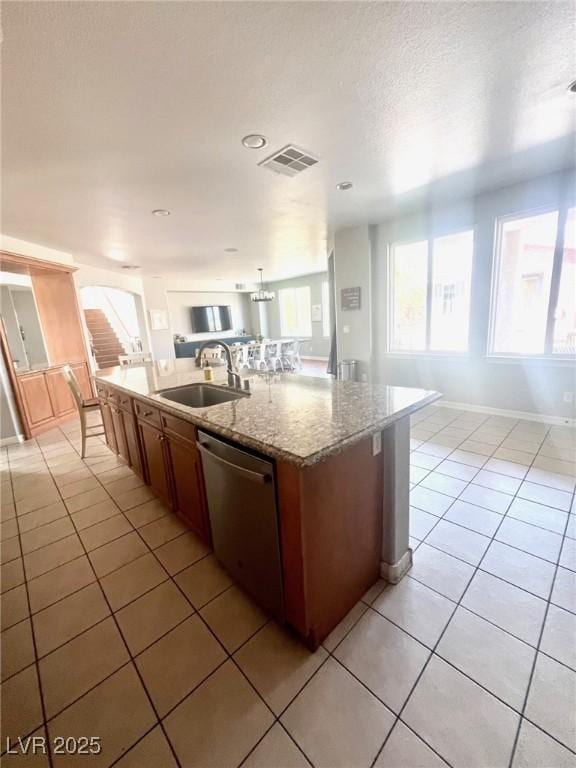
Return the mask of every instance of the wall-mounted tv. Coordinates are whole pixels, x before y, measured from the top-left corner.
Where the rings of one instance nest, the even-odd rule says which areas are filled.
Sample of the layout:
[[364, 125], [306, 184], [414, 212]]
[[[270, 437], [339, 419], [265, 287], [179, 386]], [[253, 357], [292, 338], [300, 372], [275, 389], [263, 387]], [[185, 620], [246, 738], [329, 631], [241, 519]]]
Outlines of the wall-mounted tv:
[[195, 333], [201, 333], [227, 331], [232, 329], [232, 324], [231, 307], [224, 305], [216, 306], [195, 306], [190, 308], [191, 312], [191, 319], [192, 331]]

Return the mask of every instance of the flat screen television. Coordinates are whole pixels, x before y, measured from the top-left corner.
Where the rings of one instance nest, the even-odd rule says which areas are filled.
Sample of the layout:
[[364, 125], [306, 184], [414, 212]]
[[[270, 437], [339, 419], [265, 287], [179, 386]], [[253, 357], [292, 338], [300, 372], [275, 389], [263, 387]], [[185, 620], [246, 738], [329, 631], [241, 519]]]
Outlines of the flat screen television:
[[215, 306], [195, 306], [190, 308], [192, 329], [193, 333], [201, 333], [227, 331], [232, 329], [232, 324], [231, 307], [225, 305]]

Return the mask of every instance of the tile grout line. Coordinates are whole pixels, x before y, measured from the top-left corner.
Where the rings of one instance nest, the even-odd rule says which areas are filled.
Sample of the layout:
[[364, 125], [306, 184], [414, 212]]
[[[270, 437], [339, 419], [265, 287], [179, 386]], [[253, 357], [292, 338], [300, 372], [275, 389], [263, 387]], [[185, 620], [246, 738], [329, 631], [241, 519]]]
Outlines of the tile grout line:
[[[30, 630], [32, 638], [34, 659], [33, 663], [35, 668], [36, 679], [41, 710], [42, 722], [41, 726], [35, 726], [31, 733], [33, 733], [39, 727], [43, 728], [46, 740], [48, 761], [50, 768], [53, 766], [52, 748], [46, 724], [46, 713], [42, 681], [39, 667], [38, 652], [35, 627], [31, 617], [31, 612], [30, 597], [28, 587], [28, 581], [23, 556], [22, 557], [22, 564], [27, 604], [29, 614], [27, 618], [30, 623]], [[13, 492], [13, 481], [11, 471], [10, 472], [10, 481]], [[22, 552], [22, 545], [19, 537], [20, 552]], [[18, 531], [20, 530], [17, 517], [16, 524]], [[28, 665], [22, 671], [29, 668], [32, 665]], [[10, 460], [8, 455], [9, 468], [10, 466]], [[4, 686], [5, 682], [3, 679], [2, 683]]]
[[[513, 751], [511, 759], [512, 760], [521, 726], [523, 719], [527, 719], [531, 722], [529, 719], [524, 717], [523, 713], [525, 709], [525, 703], [527, 702], [531, 685], [532, 679], [533, 670], [535, 666], [538, 655], [541, 651], [539, 649], [540, 641], [544, 631], [547, 616], [550, 604], [551, 604], [551, 596], [553, 588], [559, 565], [559, 561], [566, 538], [571, 538], [566, 536], [566, 530], [570, 520], [570, 510], [568, 510], [567, 515], [566, 521], [564, 529], [564, 534], [562, 534], [562, 542], [561, 547], [558, 554], [558, 559], [555, 570], [550, 589], [549, 594], [548, 600], [539, 596], [538, 597], [546, 603], [546, 608], [541, 627], [538, 644], [538, 648], [534, 648], [534, 646], [529, 646], [535, 650], [533, 665], [533, 668], [528, 682], [526, 691], [525, 696], [525, 701], [524, 705], [523, 710], [520, 714], [521, 715], [516, 736], [514, 743]], [[539, 457], [540, 449], [550, 434], [551, 430], [551, 425], [546, 431], [540, 442], [540, 447], [536, 453], [533, 457], [532, 462], [528, 467], [526, 473], [526, 477], [533, 466], [534, 461]], [[571, 748], [567, 746], [543, 729], [542, 726], [537, 726], [541, 731], [545, 733], [551, 738], [565, 748], [572, 752]], [[547, 654], [543, 654], [552, 659], [557, 663], [572, 671], [574, 671], [570, 666], [559, 661], [553, 657]], [[519, 589], [523, 589], [523, 588], [511, 583], [506, 581], [505, 579], [501, 579], [501, 580], [511, 584]], [[503, 518], [508, 518], [509, 506], [505, 514], [504, 512]], [[576, 491], [572, 491], [572, 505], [574, 500], [574, 494]], [[495, 532], [494, 537], [495, 537], [499, 528], [501, 524], [500, 524]], [[557, 510], [557, 508], [549, 507], [561, 512], [564, 510]], [[482, 560], [485, 559], [483, 555], [479, 564], [480, 565]], [[516, 427], [514, 427], [509, 434], [513, 432]], [[528, 590], [524, 590], [533, 595], [534, 593], [528, 592]], [[514, 498], [517, 498], [516, 494], [514, 494]], [[513, 545], [508, 545], [511, 546], [516, 549]], [[531, 556], [537, 557], [535, 554]], [[571, 613], [570, 610], [566, 612]], [[509, 519], [515, 519], [514, 517]], [[566, 608], [561, 610], [567, 610]], [[541, 529], [544, 530], [549, 530], [547, 529]], [[507, 439], [505, 437], [504, 441]], [[571, 505], [570, 509], [573, 507]], [[537, 525], [533, 527], [538, 527]], [[432, 544], [428, 546], [433, 546]], [[530, 552], [526, 554], [531, 554]], [[499, 576], [495, 578], [500, 578]], [[466, 592], [468, 588], [467, 586]]]
[[[240, 667], [234, 658], [233, 654], [230, 654], [228, 650], [201, 614], [196, 610], [191, 601], [174, 578], [177, 573], [173, 575], [164, 567], [162, 563], [157, 557], [154, 550], [151, 550], [148, 544], [139, 534], [139, 529], [136, 529], [136, 531], [145, 545], [151, 552], [155, 558], [168, 574], [168, 578], [175, 586], [188, 604], [190, 604], [193, 610], [202, 622], [206, 628], [222, 648], [227, 657], [223, 663], [223, 664], [230, 660], [256, 694], [262, 701], [266, 707], [272, 714], [274, 718], [276, 717], [274, 712], [270, 708], [268, 704], [261, 695]], [[175, 756], [176, 756], [175, 750], [163, 724], [163, 720], [178, 706], [196, 690], [196, 688], [200, 686], [214, 674], [216, 670], [211, 670], [213, 671], [192, 690], [194, 691], [189, 691], [183, 699], [179, 702], [170, 710], [166, 713], [162, 719], [158, 718], [162, 728], [165, 737], [170, 745], [170, 747]], [[134, 667], [135, 667], [141, 682], [152, 704], [154, 712], [157, 714], [150, 695], [143, 679], [141, 676], [136, 664], [134, 662]], [[238, 648], [234, 649], [235, 654], [240, 648], [251, 640], [269, 621], [269, 620], [261, 627], [260, 627], [245, 640]], [[129, 648], [127, 649], [131, 659], [134, 661]], [[118, 626], [121, 636], [124, 637], [119, 626]], [[177, 760], [179, 766], [180, 763], [178, 759]], [[99, 581], [98, 582], [101, 590], [101, 588]], [[197, 560], [203, 559], [202, 557]], [[188, 564], [193, 565], [194, 563]], [[98, 579], [97, 574], [96, 577]]]
[[[568, 516], [565, 526], [562, 545], [559, 552], [555, 567], [554, 575], [551, 582], [548, 598], [540, 631], [527, 687], [523, 702], [520, 721], [518, 725], [509, 763], [509, 768], [512, 768], [513, 762], [517, 749], [522, 724], [525, 717], [525, 713], [529, 698], [537, 662], [539, 657], [540, 647], [545, 630], [553, 591], [555, 584], [565, 539], [569, 520]], [[572, 503], [574, 502], [576, 490], [572, 494]], [[571, 748], [564, 745], [569, 751], [574, 752]]]
[[[355, 625], [356, 625], [357, 621], [348, 631], [345, 636], [345, 637], [350, 633]], [[279, 717], [280, 717], [279, 715], [277, 719], [276, 716], [274, 716], [275, 718], [274, 722], [271, 727], [273, 727], [273, 726], [275, 722], [279, 722]], [[303, 687], [298, 692], [294, 698], [296, 698], [296, 696], [298, 696], [301, 691], [307, 684], [306, 682]], [[257, 633], [261, 631], [262, 627], [257, 630], [256, 631], [251, 637], [252, 637], [257, 634]], [[290, 737], [289, 731], [288, 733], [281, 722], [280, 725], [280, 726], [284, 728], [284, 729], [288, 734]], [[195, 606], [192, 605], [192, 606], [194, 610], [195, 611], [199, 612], [200, 611], [196, 609]], [[331, 652], [327, 651], [327, 649], [325, 649], [330, 657], [331, 654], [332, 656]], [[174, 580], [172, 576], [173, 575], [169, 575], [169, 579], [170, 577], [173, 581]], [[188, 596], [184, 595], [188, 600], [188, 602], [192, 603], [191, 602], [187, 597]], [[269, 731], [265, 731], [267, 732], [261, 737], [264, 738], [266, 734]], [[250, 642], [248, 641], [252, 638], [248, 638], [245, 642]], [[192, 691], [185, 697], [183, 698], [185, 698], [192, 693]], [[124, 511], [122, 510], [120, 510], [120, 513], [124, 513]], [[150, 549], [149, 545], [147, 545], [147, 542], [145, 542], [149, 549]], [[183, 570], [187, 569], [185, 568], [190, 566], [186, 566], [185, 566], [185, 567]], [[374, 610], [376, 610], [375, 609], [370, 606], [371, 609]], [[238, 649], [237, 649], [234, 652], [235, 654]], [[341, 638], [343, 639], [340, 641], [341, 643], [344, 638]], [[230, 655], [230, 658], [232, 658], [232, 655]], [[205, 682], [206, 678], [207, 679], [206, 677], [204, 681], [201, 682]], [[374, 695], [371, 691], [369, 692], [373, 694], [371, 695]], [[301, 749], [299, 746], [298, 744], [298, 748]], [[441, 429], [437, 431], [442, 431]], [[99, 480], [100, 484], [102, 484], [101, 481], [100, 482]], [[292, 699], [290, 703], [294, 700]], [[367, 688], [367, 690], [371, 690], [369, 689]], [[98, 480], [97, 476], [96, 479]], [[216, 599], [216, 596], [215, 598], [212, 599]], [[227, 650], [226, 653], [228, 654]], [[178, 703], [177, 705], [174, 706], [178, 706]], [[290, 704], [286, 705], [289, 706]], [[359, 620], [360, 619], [356, 620], [359, 621]], [[328, 659], [324, 660], [326, 661]], [[323, 666], [323, 664], [322, 665], [319, 666]], [[317, 668], [320, 669], [320, 668], [321, 667]], [[241, 672], [243, 671], [241, 670], [240, 670]], [[258, 693], [258, 691], [255, 692]], [[447, 459], [442, 459], [445, 460]], [[114, 470], [109, 470], [112, 471]], [[441, 519], [443, 518], [438, 518]], [[173, 574], [176, 575], [178, 574]], [[368, 610], [368, 605], [367, 608]], [[401, 630], [404, 631], [406, 630]], [[141, 536], [140, 538], [142, 538]], [[162, 546], [161, 544], [160, 546]], [[143, 554], [142, 556], [144, 556]], [[123, 567], [122, 565], [121, 567]], [[221, 592], [220, 594], [222, 594]], [[138, 599], [137, 597], [136, 599]], [[187, 618], [189, 618], [188, 616]], [[264, 626], [266, 626], [265, 624]], [[408, 632], [407, 634], [409, 634]], [[217, 637], [216, 639], [218, 639]], [[157, 642], [156, 640], [155, 642]], [[250, 682], [249, 680], [248, 682]], [[201, 684], [203, 683], [199, 683]], [[419, 738], [421, 738], [420, 736]], [[478, 686], [478, 683], [477, 684]]]
[[[153, 714], [156, 719], [156, 725], [159, 725], [169, 746], [177, 765], [182, 768], [180, 761], [169, 739], [162, 721], [159, 716], [153, 700], [146, 686], [129, 647], [106, 594], [101, 585], [99, 578], [89, 557], [86, 549], [78, 534], [76, 523], [72, 520], [75, 530], [94, 575], [96, 582], [110, 612], [110, 616], [113, 620], [120, 637], [123, 643], [129, 659], [126, 665], [130, 664], [138, 678], [147, 698]], [[69, 517], [72, 519], [72, 514], [68, 511]], [[46, 722], [46, 729], [48, 733], [48, 723]], [[130, 750], [128, 749], [122, 754], [125, 754]], [[66, 437], [72, 446], [71, 441]]]
[[[442, 657], [435, 653], [445, 633], [452, 621], [478, 570], [488, 550], [488, 546], [473, 571], [467, 584], [455, 606], [446, 624], [440, 634], [430, 654], [424, 664], [416, 680], [410, 690], [397, 716], [394, 724], [385, 739], [383, 744], [370, 767], [374, 768], [375, 764], [386, 745], [395, 726], [397, 720], [401, 720], [402, 715], [425, 672], [431, 660], [435, 656], [443, 661]], [[493, 541], [504, 519], [504, 515], [491, 538]], [[513, 712], [516, 711], [507, 705]], [[506, 436], [500, 444], [506, 440]], [[521, 722], [521, 714], [518, 721]], [[473, 682], [478, 685], [476, 681]], [[546, 433], [548, 434], [549, 428]]]

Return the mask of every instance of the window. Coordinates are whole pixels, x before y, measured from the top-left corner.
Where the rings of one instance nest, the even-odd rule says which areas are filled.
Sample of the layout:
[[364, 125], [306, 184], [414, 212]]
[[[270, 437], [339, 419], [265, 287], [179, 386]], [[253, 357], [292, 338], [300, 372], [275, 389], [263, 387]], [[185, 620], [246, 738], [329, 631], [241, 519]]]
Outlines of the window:
[[560, 213], [555, 211], [520, 218], [500, 220], [498, 227], [492, 318], [491, 352], [495, 354], [528, 355], [573, 354], [576, 350], [576, 259], [575, 208], [567, 212], [561, 233], [559, 231]]
[[452, 351], [463, 352], [468, 349], [470, 297], [472, 266], [473, 242], [473, 233], [469, 231], [435, 239], [432, 245], [432, 291], [430, 337], [430, 349], [434, 351]]
[[279, 299], [281, 337], [309, 337], [312, 335], [311, 318], [311, 311], [310, 286], [303, 286], [296, 288], [292, 288], [280, 289], [278, 293]]
[[329, 286], [329, 281], [322, 282], [322, 332], [324, 337], [329, 337], [331, 334], [330, 305]]
[[394, 245], [391, 250], [390, 277], [390, 351], [403, 352], [465, 352], [468, 347], [469, 316], [473, 245], [473, 231], [466, 231], [428, 241]]

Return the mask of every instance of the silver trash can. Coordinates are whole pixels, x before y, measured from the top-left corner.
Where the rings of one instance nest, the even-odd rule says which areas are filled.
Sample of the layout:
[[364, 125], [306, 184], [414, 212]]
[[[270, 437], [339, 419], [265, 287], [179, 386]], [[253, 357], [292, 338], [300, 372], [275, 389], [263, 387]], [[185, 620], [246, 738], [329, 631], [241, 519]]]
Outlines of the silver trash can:
[[338, 379], [341, 380], [353, 381], [357, 381], [358, 373], [358, 360], [342, 360], [338, 365]]

